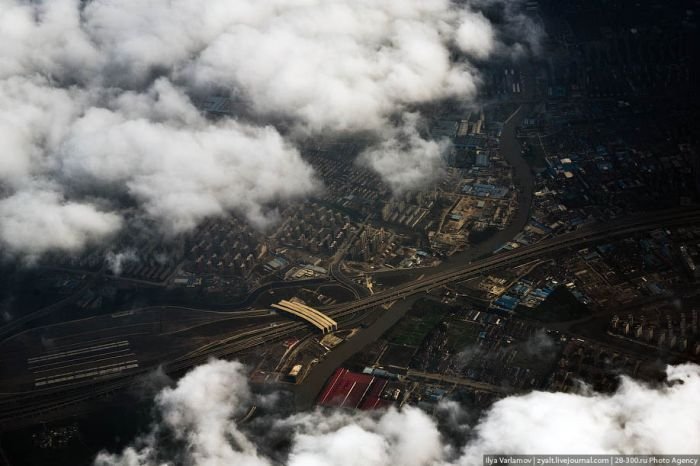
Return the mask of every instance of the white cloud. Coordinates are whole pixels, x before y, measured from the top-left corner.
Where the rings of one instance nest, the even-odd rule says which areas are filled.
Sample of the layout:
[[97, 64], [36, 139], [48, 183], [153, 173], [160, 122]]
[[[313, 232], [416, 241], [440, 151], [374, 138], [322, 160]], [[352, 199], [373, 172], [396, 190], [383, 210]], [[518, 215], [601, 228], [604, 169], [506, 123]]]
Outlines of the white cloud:
[[524, 396], [506, 398], [496, 403], [475, 429], [478, 440], [467, 445], [458, 464], [470, 465], [485, 452], [528, 453], [644, 454], [687, 454], [700, 452], [700, 400], [696, 397], [700, 386], [700, 366], [688, 364], [667, 368], [668, 381], [674, 382], [671, 386], [654, 388], [624, 377], [620, 388], [613, 395], [534, 392]]
[[477, 13], [464, 17], [456, 33], [456, 41], [461, 50], [478, 58], [486, 58], [489, 54], [493, 52], [496, 42], [495, 37], [495, 33], [489, 21], [482, 15]]
[[15, 76], [30, 76], [35, 73], [41, 73], [56, 79], [80, 77], [84, 78], [94, 76], [102, 63], [99, 51], [90, 40], [82, 27], [80, 15], [80, 0], [58, 0], [43, 2], [31, 2], [16, 0], [0, 0], [0, 78], [7, 78]]
[[[700, 366], [686, 364], [667, 368], [668, 384], [656, 388], [624, 377], [618, 391], [610, 395], [535, 392], [525, 395], [507, 397], [495, 403], [475, 425], [454, 430], [465, 433], [464, 446], [456, 450], [447, 437], [440, 434], [436, 422], [421, 410], [411, 407], [379, 413], [336, 411], [314, 411], [281, 418], [272, 417], [260, 421], [268, 423], [268, 431], [287, 435], [290, 446], [286, 461], [291, 466], [336, 465], [340, 466], [429, 465], [481, 465], [483, 454], [690, 454], [700, 452]], [[236, 362], [213, 361], [195, 369], [183, 377], [174, 388], [166, 388], [155, 398], [162, 420], [150, 432], [120, 454], [99, 453], [95, 466], [154, 466], [158, 464], [182, 464], [194, 466], [265, 465], [276, 463], [260, 453], [265, 441], [247, 433], [234, 421], [254, 401], [242, 366]], [[184, 442], [181, 449], [161, 450], [158, 434], [173, 435]], [[444, 409], [460, 410], [456, 404], [449, 403]]]
[[418, 127], [420, 123], [418, 114], [406, 113], [400, 125], [390, 131], [385, 135], [385, 139], [376, 145], [364, 151], [360, 156], [359, 161], [368, 166], [381, 175], [395, 193], [408, 189], [419, 188], [433, 181], [439, 174], [444, 164], [445, 157], [451, 148], [451, 141], [444, 139], [438, 141], [423, 138], [420, 134]]
[[[381, 142], [364, 153], [368, 163], [397, 191], [419, 186], [434, 178], [441, 164], [442, 144], [422, 139], [415, 129], [415, 107], [447, 98], [472, 99], [476, 96], [479, 74], [469, 61], [473, 57], [484, 59], [499, 49], [499, 31], [471, 6], [446, 0], [338, 0], [208, 1], [205, 9], [195, 0], [56, 0], [50, 1], [0, 0], [0, 139], [4, 140], [0, 168], [0, 199], [27, 198], [37, 192], [35, 184], [48, 185], [63, 206], [100, 204], [89, 216], [124, 217], [122, 202], [126, 198], [170, 234], [189, 230], [207, 217], [235, 210], [257, 225], [267, 225], [275, 216], [269, 213], [270, 203], [309, 194], [320, 184], [293, 145], [302, 138], [351, 131], [373, 132]], [[18, 254], [39, 254], [53, 248], [78, 250], [81, 238], [89, 240], [105, 235], [100, 225], [88, 218], [74, 241], [45, 241], [34, 246], [30, 242], [4, 239], [3, 244]], [[227, 92], [236, 97], [238, 116], [213, 122], [202, 117], [190, 98], [215, 92]], [[528, 21], [516, 12], [511, 15], [522, 25]], [[464, 56], [456, 58], [455, 50], [463, 50]]]
[[440, 434], [433, 420], [421, 410], [411, 407], [399, 411], [392, 409], [380, 416], [373, 417], [365, 414], [351, 414], [347, 412], [337, 411], [325, 415], [319, 412], [299, 414], [286, 419], [277, 421], [277, 428], [284, 426], [294, 431], [288, 462], [290, 466], [320, 465], [376, 466], [399, 464], [407, 466], [417, 466], [434, 463], [441, 458], [443, 448]]
[[[312, 192], [316, 187], [311, 168], [304, 163], [296, 149], [289, 145], [274, 128], [243, 125], [232, 120], [225, 120], [220, 123], [208, 123], [192, 109], [187, 125], [144, 118], [130, 119], [118, 111], [92, 108], [74, 123], [60, 147], [61, 175], [72, 182], [121, 188], [138, 200], [145, 212], [170, 232], [189, 231], [205, 218], [233, 210], [238, 211], [255, 224], [262, 225], [268, 221], [264, 206], [276, 200], [293, 198]], [[151, 111], [156, 113], [160, 110], [157, 104]]]
[[[463, 61], [452, 61], [449, 48], [455, 43], [455, 31], [478, 14], [459, 10], [448, 0], [406, 0], [400, 3], [372, 0], [330, 2], [301, 0], [292, 2], [276, 0], [258, 8], [259, 14], [231, 22], [222, 34], [208, 45], [186, 71], [201, 86], [225, 84], [242, 93], [259, 114], [286, 115], [309, 132], [329, 130], [379, 130], [388, 125], [387, 118], [409, 106], [453, 96], [473, 98], [476, 91], [476, 72]], [[490, 41], [492, 32], [488, 29], [480, 44], [468, 44], [470, 52]], [[481, 34], [490, 26], [487, 22], [476, 34]]]
[[61, 249], [71, 251], [79, 250], [84, 244], [104, 239], [117, 231], [121, 225], [121, 218], [115, 214], [102, 211], [91, 203], [66, 201], [58, 192], [37, 188], [30, 190], [24, 190], [0, 200], [0, 243], [11, 251], [32, 251], [33, 256], [54, 249]]
[[50, 151], [58, 145], [79, 113], [84, 94], [73, 89], [54, 88], [47, 79], [36, 76], [28, 77], [15, 76], [0, 80], [0, 138], [3, 142], [2, 153], [0, 157], [0, 182], [19, 188], [27, 184], [27, 178], [44, 172], [53, 161]]
[[122, 272], [125, 264], [140, 262], [136, 250], [129, 248], [124, 250], [116, 253], [113, 251], [108, 252], [105, 257], [105, 261], [108, 269], [115, 275], [119, 276]]
[[171, 461], [177, 459], [178, 463], [200, 466], [221, 466], [226, 465], [261, 466], [270, 464], [267, 460], [258, 456], [254, 445], [238, 429], [232, 418], [243, 413], [243, 407], [251, 402], [251, 395], [241, 363], [217, 360], [195, 368], [179, 381], [175, 388], [165, 388], [156, 396], [156, 404], [162, 417], [161, 424], [146, 436], [139, 440], [139, 446], [127, 448], [121, 455], [99, 454], [94, 464], [101, 466], [113, 465], [126, 466], [168, 464], [158, 459], [159, 455], [168, 456], [157, 450], [156, 439], [161, 430], [183, 442], [184, 451], [174, 452], [178, 458], [167, 458]]

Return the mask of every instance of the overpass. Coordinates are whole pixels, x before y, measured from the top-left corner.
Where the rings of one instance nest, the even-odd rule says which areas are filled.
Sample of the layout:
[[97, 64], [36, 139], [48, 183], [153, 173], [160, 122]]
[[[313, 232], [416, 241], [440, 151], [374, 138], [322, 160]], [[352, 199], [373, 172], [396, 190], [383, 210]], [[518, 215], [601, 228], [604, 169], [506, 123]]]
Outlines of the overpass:
[[270, 305], [275, 309], [294, 315], [303, 319], [320, 329], [323, 333], [327, 333], [336, 330], [338, 326], [337, 322], [324, 314], [306, 305], [286, 300], [281, 300], [279, 303]]
[[672, 209], [662, 212], [645, 213], [601, 224], [593, 224], [541, 242], [492, 255], [483, 259], [467, 263], [456, 263], [441, 272], [426, 274], [424, 278], [393, 287], [363, 298], [334, 307], [330, 314], [336, 318], [392, 302], [419, 293], [427, 292], [453, 282], [461, 281], [492, 270], [525, 262], [532, 259], [594, 244], [655, 229], [686, 226], [700, 223], [700, 205], [684, 208]]
[[[421, 279], [391, 288], [353, 302], [334, 306], [328, 309], [326, 319], [338, 319], [447, 284], [505, 266], [511, 266], [540, 257], [569, 251], [596, 243], [660, 228], [681, 227], [700, 224], [700, 205], [691, 207], [646, 213], [586, 227], [531, 245], [492, 255], [486, 258], [468, 263], [454, 263], [446, 270], [431, 274]], [[134, 373], [96, 380], [89, 380], [71, 385], [16, 393], [0, 394], [0, 431], [28, 423], [33, 419], [66, 410], [77, 404], [121, 390], [133, 383], [134, 377], [149, 373], [153, 367], [140, 367]], [[169, 374], [178, 373], [205, 362], [212, 357], [222, 358], [251, 349], [266, 343], [288, 337], [303, 328], [302, 322], [287, 322], [274, 326], [264, 324], [205, 345], [190, 353], [163, 362], [164, 369]], [[416, 377], [428, 377], [419, 372]]]

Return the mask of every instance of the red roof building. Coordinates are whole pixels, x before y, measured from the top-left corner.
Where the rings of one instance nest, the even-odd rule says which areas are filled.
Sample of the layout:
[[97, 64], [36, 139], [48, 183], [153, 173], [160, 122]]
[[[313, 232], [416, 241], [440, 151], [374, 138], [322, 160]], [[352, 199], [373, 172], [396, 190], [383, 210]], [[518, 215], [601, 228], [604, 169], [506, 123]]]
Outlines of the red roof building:
[[387, 384], [387, 380], [382, 378], [375, 377], [371, 375], [352, 372], [344, 368], [338, 368], [330, 378], [318, 399], [317, 403], [323, 406], [354, 408], [364, 409], [363, 410], [380, 408], [391, 404], [391, 402], [380, 398], [383, 391]]

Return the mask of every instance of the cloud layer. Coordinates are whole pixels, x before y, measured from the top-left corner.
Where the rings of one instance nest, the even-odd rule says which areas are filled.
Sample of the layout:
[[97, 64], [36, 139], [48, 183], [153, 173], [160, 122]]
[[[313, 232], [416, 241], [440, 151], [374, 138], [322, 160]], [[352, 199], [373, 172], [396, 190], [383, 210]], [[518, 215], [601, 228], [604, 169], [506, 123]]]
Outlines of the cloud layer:
[[[498, 1], [454, 3], [448, 0], [338, 0], [207, 1], [206, 7], [193, 0], [91, 0], [54, 0], [50, 1], [0, 0], [0, 136], [4, 143], [0, 160], [0, 201], [5, 214], [0, 219], [0, 243], [9, 253], [38, 255], [53, 249], [72, 250], [115, 233], [124, 223], [124, 204], [128, 204], [172, 233], [189, 230], [206, 217], [234, 210], [260, 226], [272, 220], [267, 208], [279, 200], [309, 195], [321, 185], [294, 146], [302, 139], [356, 131], [374, 134], [379, 142], [365, 152], [364, 160], [397, 191], [421, 185], [437, 173], [446, 144], [423, 139], [415, 107], [451, 97], [469, 101], [476, 97], [479, 78], [475, 63], [495, 54], [531, 47], [533, 33], [519, 39], [513, 25], [527, 20]], [[233, 96], [236, 116], [215, 121], [204, 117], [193, 101], [215, 93]], [[497, 3], [507, 12], [497, 26], [491, 23], [479, 10]], [[22, 226], [35, 226], [40, 240], [21, 240]], [[31, 198], [20, 216], [14, 206]], [[49, 220], [58, 222], [60, 227], [48, 234]], [[517, 38], [505, 46], [504, 33]], [[43, 219], [42, 204], [52, 213]]]
[[[261, 437], [249, 433], [235, 422], [254, 401], [242, 366], [236, 362], [214, 361], [193, 370], [182, 378], [174, 388], [166, 388], [155, 399], [160, 419], [149, 432], [119, 454], [100, 453], [95, 461], [95, 466], [148, 466], [177, 464], [196, 466], [253, 465], [257, 466], [283, 463], [292, 466], [336, 465], [340, 466], [435, 465], [471, 466], [482, 464], [482, 454], [692, 454], [700, 451], [700, 366], [686, 364], [667, 368], [667, 385], [652, 387], [624, 377], [620, 387], [613, 395], [534, 392], [523, 396], [511, 396], [496, 402], [474, 426], [463, 426], [455, 431], [465, 433], [465, 439], [451, 439], [440, 431], [436, 421], [418, 408], [410, 407], [378, 413], [354, 413], [346, 411], [316, 411], [287, 416], [269, 416], [257, 421], [265, 424], [265, 434]], [[260, 452], [267, 450], [272, 440], [289, 448], [283, 459], [271, 458]], [[447, 403], [442, 411], [460, 411], [456, 403]], [[166, 439], [173, 438], [177, 444], [165, 446]]]

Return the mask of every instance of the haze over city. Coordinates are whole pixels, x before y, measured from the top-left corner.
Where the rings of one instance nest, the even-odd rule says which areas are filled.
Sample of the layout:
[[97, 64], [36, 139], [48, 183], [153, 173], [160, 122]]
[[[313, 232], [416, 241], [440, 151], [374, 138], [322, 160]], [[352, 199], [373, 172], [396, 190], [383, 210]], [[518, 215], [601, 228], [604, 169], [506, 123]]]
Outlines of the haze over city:
[[579, 455], [604, 455], [597, 460], [644, 464], [700, 462], [700, 287], [700, 166], [697, 92], [699, 4], [695, 1], [556, 0], [151, 0], [0, 0], [0, 465], [188, 466], [259, 465], [481, 465], [502, 454], [502, 464], [563, 464]]

